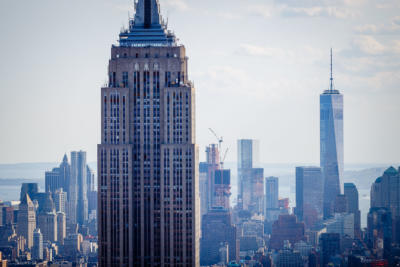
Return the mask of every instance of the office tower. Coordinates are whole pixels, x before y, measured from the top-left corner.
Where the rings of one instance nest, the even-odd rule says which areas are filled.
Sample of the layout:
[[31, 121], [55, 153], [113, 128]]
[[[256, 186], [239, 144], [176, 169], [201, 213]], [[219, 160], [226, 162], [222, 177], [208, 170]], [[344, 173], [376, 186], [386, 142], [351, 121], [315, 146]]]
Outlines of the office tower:
[[333, 206], [336, 196], [341, 193], [340, 186], [340, 182], [343, 176], [343, 163], [344, 165], [343, 151], [344, 147], [343, 142], [343, 96], [338, 90], [334, 89], [332, 70], [332, 51], [331, 54], [331, 69], [330, 88], [320, 95], [320, 158], [324, 181], [324, 218], [332, 217], [334, 210]]
[[279, 214], [279, 178], [275, 177], [266, 177], [265, 180], [265, 214], [266, 220], [271, 221], [272, 221], [276, 220]]
[[32, 199], [33, 199], [38, 192], [38, 184], [36, 183], [23, 183], [21, 187], [20, 197], [20, 201], [22, 201], [25, 197], [27, 193], [32, 201]]
[[64, 212], [57, 212], [57, 242], [58, 240], [59, 244], [63, 244], [66, 237], [66, 216]]
[[47, 193], [46, 201], [45, 201], [43, 209], [39, 212], [38, 217], [38, 228], [40, 229], [43, 236], [43, 240], [45, 241], [56, 242], [57, 240], [57, 216], [55, 210], [55, 206], [53, 200], [52, 200], [50, 192]]
[[300, 221], [303, 221], [308, 229], [314, 226], [317, 222], [323, 218], [323, 188], [324, 190], [321, 168], [317, 167], [296, 167], [296, 206], [295, 213]]
[[54, 192], [58, 189], [63, 187], [64, 185], [64, 181], [61, 181], [60, 174], [60, 169], [58, 168], [54, 168], [52, 169], [54, 170], [45, 172], [45, 188], [46, 192]]
[[206, 162], [200, 162], [199, 167], [199, 184], [200, 204], [200, 215], [202, 220], [203, 215], [207, 213], [208, 209], [208, 180], [207, 182], [208, 174], [208, 166]]
[[87, 179], [86, 177], [87, 190], [87, 194], [89, 194], [89, 192], [96, 191], [95, 179], [95, 175], [91, 168], [87, 165], [86, 169]]
[[264, 170], [261, 168], [252, 168], [250, 169], [242, 169], [241, 173], [242, 175], [242, 191], [241, 195], [242, 199], [242, 205], [244, 210], [248, 210], [253, 213], [264, 213]]
[[32, 201], [27, 193], [26, 193], [21, 202], [19, 206], [18, 219], [17, 231], [19, 236], [23, 236], [26, 240], [26, 244], [29, 249], [33, 246], [33, 233], [36, 227], [36, 214], [34, 206]]
[[178, 45], [174, 34], [168, 30], [161, 18], [158, 0], [139, 0], [136, 4], [136, 15], [129, 23], [129, 28], [120, 33], [119, 45], [112, 46], [109, 64], [109, 85], [101, 90], [102, 128], [101, 143], [98, 147], [99, 229], [99, 266], [141, 265], [199, 266], [199, 228], [198, 161], [198, 152], [195, 143], [195, 91], [188, 79], [188, 59], [183, 45]]
[[361, 233], [361, 213], [359, 209], [359, 196], [357, 188], [354, 183], [345, 183], [344, 186], [344, 194], [347, 198], [348, 206], [348, 212], [354, 214], [354, 226], [355, 234], [358, 238], [359, 237]]
[[284, 248], [284, 241], [288, 240], [292, 245], [300, 241], [306, 241], [305, 232], [305, 228], [304, 223], [297, 221], [296, 215], [280, 215], [277, 221], [274, 222], [272, 226], [272, 232], [270, 240], [270, 248], [278, 250]]
[[43, 260], [43, 237], [41, 232], [40, 229], [35, 229], [33, 233], [33, 242], [34, 244], [32, 250], [32, 258], [35, 260]]
[[[67, 200], [71, 206], [71, 213], [72, 217], [71, 219], [71, 223], [77, 223], [81, 225], [85, 224], [88, 218], [88, 210], [87, 187], [87, 177], [86, 152], [80, 151], [78, 152], [71, 152], [71, 168], [70, 191], [71, 198]], [[77, 216], [74, 218], [73, 216]]]
[[382, 176], [377, 179], [372, 186], [370, 195], [371, 203], [371, 208], [387, 208], [391, 212], [391, 216], [393, 223], [393, 242], [400, 243], [400, 178], [400, 172], [394, 168], [390, 167], [384, 172]]
[[56, 212], [64, 212], [65, 214], [66, 208], [65, 210], [66, 204], [67, 193], [63, 191], [63, 188], [59, 188], [52, 194]]
[[230, 211], [220, 208], [214, 208], [204, 215], [202, 219], [202, 225], [201, 252], [201, 265], [211, 265], [216, 264], [220, 262], [220, 258], [219, 251], [221, 244], [228, 243], [229, 257], [229, 261], [236, 261], [238, 258], [238, 247], [236, 235], [236, 227], [232, 224], [231, 219], [231, 215]]
[[57, 190], [61, 188], [65, 191], [63, 192], [68, 192], [70, 179], [70, 166], [68, 162], [68, 159], [66, 155], [64, 155], [63, 160], [59, 167], [55, 168], [54, 168], [50, 171], [45, 172], [45, 188], [46, 192], [50, 192], [54, 193]]
[[[63, 158], [63, 160], [59, 167], [59, 171], [60, 181], [61, 179], [64, 183], [63, 187], [63, 191], [69, 193], [70, 186], [71, 172], [71, 167], [68, 161], [68, 158], [66, 154], [65, 154]], [[68, 197], [70, 196], [68, 195], [67, 195]]]
[[97, 211], [97, 207], [98, 193], [97, 191], [90, 191], [88, 195], [88, 210], [89, 214], [93, 212], [93, 211]]
[[257, 165], [259, 160], [259, 144], [258, 140], [241, 139], [237, 141], [238, 157], [238, 199], [243, 199], [243, 190], [242, 185], [245, 180], [248, 179], [246, 172], [246, 170], [251, 169]]
[[340, 256], [340, 235], [336, 233], [323, 233], [321, 236], [320, 241], [320, 245], [322, 260], [322, 265], [320, 266], [326, 266], [331, 262], [331, 258], [339, 254]]
[[393, 237], [392, 234], [393, 233], [392, 228], [392, 215], [389, 209], [376, 207], [371, 207], [367, 219], [367, 237], [369, 241], [369, 246], [378, 251], [378, 256], [386, 258], [390, 255]]

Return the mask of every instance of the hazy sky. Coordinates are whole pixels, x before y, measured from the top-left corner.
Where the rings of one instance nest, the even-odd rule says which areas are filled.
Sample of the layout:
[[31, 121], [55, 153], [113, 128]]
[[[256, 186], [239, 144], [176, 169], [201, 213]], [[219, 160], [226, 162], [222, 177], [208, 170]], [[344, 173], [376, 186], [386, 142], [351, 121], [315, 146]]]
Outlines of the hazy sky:
[[[335, 86], [345, 95], [345, 163], [398, 163], [400, 159], [400, 1], [394, 0], [161, 0], [161, 10], [182, 43], [186, 46], [189, 57], [189, 74], [197, 89], [197, 140], [203, 160], [205, 144], [216, 141], [207, 128], [212, 128], [225, 138], [225, 145], [231, 147], [227, 161], [236, 161], [236, 139], [241, 138], [254, 138], [260, 140], [261, 161], [268, 163], [294, 162], [319, 163], [319, 94], [329, 86], [329, 49], [333, 46]], [[96, 160], [97, 143], [100, 139], [100, 89], [106, 80], [111, 44], [115, 44], [121, 27], [127, 25], [129, 12], [133, 16], [133, 0], [0, 0], [0, 69], [1, 73], [0, 138], [0, 163], [60, 161], [64, 152], [79, 149], [87, 150], [90, 162]]]

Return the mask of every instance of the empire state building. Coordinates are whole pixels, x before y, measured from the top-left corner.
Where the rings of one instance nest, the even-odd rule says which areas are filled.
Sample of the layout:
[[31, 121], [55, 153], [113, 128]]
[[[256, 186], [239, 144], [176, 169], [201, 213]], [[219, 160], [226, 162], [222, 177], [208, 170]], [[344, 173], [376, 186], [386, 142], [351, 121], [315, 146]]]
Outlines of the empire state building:
[[174, 34], [168, 30], [160, 15], [159, 0], [139, 0], [135, 5], [136, 15], [129, 22], [129, 28], [119, 34], [119, 44], [112, 46], [108, 69], [109, 77], [109, 84], [101, 90], [101, 142], [98, 146], [98, 199], [99, 261], [100, 266], [199, 266], [199, 207], [198, 184], [198, 150], [195, 144], [195, 90], [188, 78], [188, 59], [183, 45], [179, 45]]

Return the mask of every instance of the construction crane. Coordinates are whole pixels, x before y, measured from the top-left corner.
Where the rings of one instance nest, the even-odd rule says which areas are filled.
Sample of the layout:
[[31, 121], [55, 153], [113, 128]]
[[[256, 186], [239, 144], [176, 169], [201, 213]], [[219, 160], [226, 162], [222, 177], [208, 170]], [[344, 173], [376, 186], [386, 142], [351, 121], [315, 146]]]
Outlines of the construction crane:
[[223, 165], [226, 157], [229, 150], [229, 148], [227, 148], [223, 156], [222, 155], [222, 150], [223, 136], [219, 137], [216, 133], [212, 128], [209, 128], [210, 132], [215, 136], [218, 142], [218, 149], [220, 157], [220, 163], [221, 169], [223, 169]]
[[227, 154], [229, 150], [229, 146], [228, 148], [226, 148], [224, 155], [221, 159], [220, 162], [222, 171], [224, 168], [224, 164]]

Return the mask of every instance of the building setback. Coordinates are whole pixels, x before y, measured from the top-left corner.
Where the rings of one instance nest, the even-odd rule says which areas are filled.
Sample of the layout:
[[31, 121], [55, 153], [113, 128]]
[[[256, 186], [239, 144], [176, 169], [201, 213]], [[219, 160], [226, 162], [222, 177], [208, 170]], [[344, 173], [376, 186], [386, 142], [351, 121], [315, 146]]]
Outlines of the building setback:
[[99, 262], [100, 266], [199, 266], [199, 219], [198, 172], [198, 152], [195, 143], [195, 91], [188, 79], [187, 57], [185, 47], [177, 44], [175, 35], [168, 31], [160, 16], [159, 0], [140, 0], [135, 4], [136, 15], [129, 23], [129, 28], [120, 33], [119, 45], [112, 45], [109, 66], [109, 84], [101, 90], [101, 143], [98, 147], [98, 198]]

